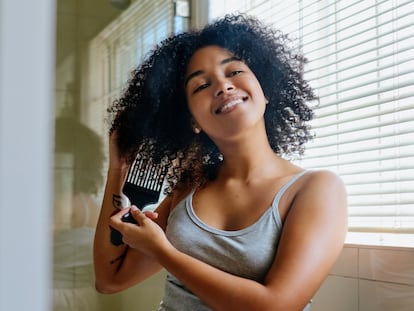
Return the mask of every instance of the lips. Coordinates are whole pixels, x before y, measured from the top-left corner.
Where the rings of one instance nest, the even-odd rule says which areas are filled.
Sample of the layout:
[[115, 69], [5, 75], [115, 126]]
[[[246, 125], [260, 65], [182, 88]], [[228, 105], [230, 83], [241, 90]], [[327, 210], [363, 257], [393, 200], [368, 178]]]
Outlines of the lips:
[[244, 102], [247, 98], [248, 97], [240, 97], [234, 98], [234, 97], [224, 101], [215, 111], [215, 114], [223, 114], [231, 111], [238, 105]]

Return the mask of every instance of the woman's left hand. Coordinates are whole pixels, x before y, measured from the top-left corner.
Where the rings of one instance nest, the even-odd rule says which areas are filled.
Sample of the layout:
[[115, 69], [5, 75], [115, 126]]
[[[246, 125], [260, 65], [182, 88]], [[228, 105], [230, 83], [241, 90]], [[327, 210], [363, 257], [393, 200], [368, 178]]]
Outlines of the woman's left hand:
[[[110, 226], [119, 231], [120, 231], [123, 237], [123, 242], [133, 249], [136, 249], [150, 257], [157, 258], [165, 249], [172, 246], [166, 237], [162, 228], [156, 223], [154, 221], [159, 215], [155, 212], [148, 211], [142, 212], [135, 206], [133, 206], [129, 209], [124, 209], [114, 215], [110, 219]], [[122, 216], [128, 212], [130, 212], [134, 219], [136, 220], [137, 224], [122, 222]]]

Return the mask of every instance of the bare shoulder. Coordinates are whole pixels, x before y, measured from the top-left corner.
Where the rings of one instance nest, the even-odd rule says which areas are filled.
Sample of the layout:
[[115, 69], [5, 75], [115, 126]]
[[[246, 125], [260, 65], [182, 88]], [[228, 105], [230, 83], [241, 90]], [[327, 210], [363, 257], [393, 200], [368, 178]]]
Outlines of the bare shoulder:
[[310, 171], [307, 173], [308, 177], [308, 181], [305, 186], [313, 187], [312, 186], [333, 184], [339, 187], [344, 188], [344, 184], [341, 178], [335, 173], [331, 171], [327, 170], [317, 170], [313, 171]]
[[342, 227], [342, 231], [346, 230], [347, 224], [347, 197], [345, 185], [341, 178], [336, 174], [327, 170], [319, 170], [317, 171], [311, 171], [306, 174], [301, 182], [287, 216], [285, 223], [286, 227], [296, 223], [303, 223], [302, 230], [317, 231], [324, 229], [329, 230], [336, 230]]
[[336, 174], [330, 171], [326, 170], [318, 170], [309, 172], [297, 194], [299, 198], [302, 197], [306, 197], [306, 199], [319, 200], [328, 200], [331, 198], [342, 199], [346, 199], [346, 190], [345, 185], [342, 179]]
[[[326, 250], [330, 250], [331, 259], [326, 259], [327, 267], [331, 265], [338, 254], [343, 245], [347, 230], [348, 215], [347, 210], [347, 197], [344, 183], [340, 177], [334, 173], [326, 170], [308, 172], [304, 177], [294, 199], [285, 221], [280, 244], [280, 248], [284, 254], [296, 253], [296, 247], [302, 251], [307, 251], [310, 258], [314, 255], [316, 250], [320, 250], [321, 254], [327, 255]], [[325, 259], [319, 258], [320, 262], [325, 262]], [[285, 252], [285, 247], [289, 250]]]
[[158, 217], [156, 220], [159, 226], [165, 230], [167, 226], [169, 214], [170, 214], [173, 199], [172, 195], [167, 195], [161, 202], [155, 210], [156, 213], [157, 211]]
[[158, 213], [158, 217], [157, 222], [161, 227], [165, 229], [167, 225], [169, 215], [176, 205], [181, 201], [190, 193], [191, 189], [181, 189], [179, 190], [174, 190], [172, 193], [168, 194], [158, 206], [155, 211]]
[[174, 208], [177, 205], [188, 196], [188, 194], [194, 189], [190, 188], [186, 187], [187, 188], [182, 187], [180, 188], [175, 189], [171, 195], [172, 195], [172, 202], [171, 200], [172, 207], [170, 208]]
[[300, 187], [297, 192], [289, 213], [291, 217], [290, 218], [306, 220], [308, 223], [315, 222], [315, 225], [318, 221], [325, 224], [323, 226], [335, 223], [336, 218], [340, 223], [347, 219], [347, 195], [345, 185], [342, 179], [336, 174], [327, 170], [309, 171], [302, 182]]

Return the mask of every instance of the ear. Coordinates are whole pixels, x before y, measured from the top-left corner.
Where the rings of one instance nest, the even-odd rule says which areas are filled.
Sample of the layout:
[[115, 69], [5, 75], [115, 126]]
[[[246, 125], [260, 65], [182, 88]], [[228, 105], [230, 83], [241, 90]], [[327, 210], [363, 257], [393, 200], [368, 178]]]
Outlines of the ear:
[[191, 126], [194, 133], [197, 134], [201, 133], [201, 129], [197, 123], [193, 118], [191, 121]]

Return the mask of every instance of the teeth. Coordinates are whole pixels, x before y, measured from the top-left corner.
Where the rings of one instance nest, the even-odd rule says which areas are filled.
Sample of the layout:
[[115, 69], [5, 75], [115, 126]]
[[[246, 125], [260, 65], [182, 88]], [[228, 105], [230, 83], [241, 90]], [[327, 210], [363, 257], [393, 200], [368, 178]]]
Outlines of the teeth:
[[223, 112], [238, 104], [241, 104], [243, 101], [241, 99], [237, 99], [237, 100], [232, 101], [226, 104], [219, 109], [218, 112]]

